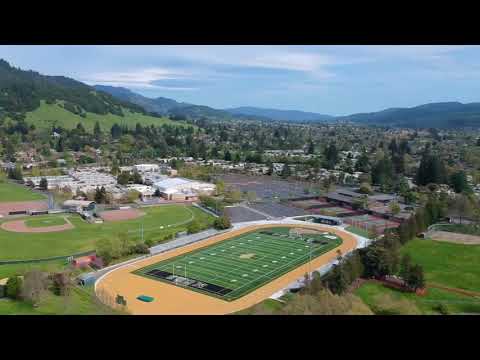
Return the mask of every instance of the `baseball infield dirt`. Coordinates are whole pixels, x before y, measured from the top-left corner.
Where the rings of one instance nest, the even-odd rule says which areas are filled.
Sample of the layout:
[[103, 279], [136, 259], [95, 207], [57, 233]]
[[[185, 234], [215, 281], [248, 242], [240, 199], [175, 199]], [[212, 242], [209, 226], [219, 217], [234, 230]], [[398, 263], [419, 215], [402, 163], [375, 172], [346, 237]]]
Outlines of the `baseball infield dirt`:
[[24, 211], [35, 210], [39, 211], [48, 210], [48, 203], [45, 201], [26, 201], [24, 202], [4, 202], [0, 203], [0, 215], [8, 215], [9, 212], [20, 211]]
[[[112, 271], [97, 281], [95, 291], [101, 299], [115, 299], [118, 294], [124, 297], [127, 301], [127, 309], [131, 314], [200, 315], [217, 315], [234, 313], [257, 304], [304, 275], [308, 265], [303, 265], [238, 299], [230, 302], [172, 285], [132, 274], [133, 271], [169, 258], [201, 248], [250, 231], [278, 226], [311, 229], [335, 233], [342, 238], [343, 242], [340, 246], [312, 260], [310, 266], [314, 268], [318, 268], [328, 263], [337, 257], [337, 250], [346, 253], [354, 249], [357, 244], [356, 238], [352, 235], [341, 230], [324, 226], [311, 224], [307, 225], [271, 224], [267, 225], [254, 225], [215, 236], [209, 239], [129, 264]], [[136, 299], [140, 294], [154, 297], [155, 301], [148, 303], [142, 302]], [[118, 306], [109, 301], [109, 306]]]
[[456, 233], [444, 231], [430, 231], [427, 236], [433, 240], [454, 243], [470, 245], [480, 245], [480, 237], [472, 235]]
[[25, 220], [19, 220], [9, 221], [1, 224], [0, 227], [4, 230], [12, 232], [29, 233], [41, 233], [56, 232], [68, 230], [73, 229], [74, 227], [67, 218], [64, 218], [67, 223], [63, 225], [50, 226], [44, 227], [29, 227], [25, 224]]
[[105, 211], [100, 214], [100, 217], [105, 221], [111, 222], [118, 221], [122, 221], [134, 219], [138, 218], [144, 215], [145, 215], [145, 213], [137, 209], [124, 209], [122, 210], [117, 210]]

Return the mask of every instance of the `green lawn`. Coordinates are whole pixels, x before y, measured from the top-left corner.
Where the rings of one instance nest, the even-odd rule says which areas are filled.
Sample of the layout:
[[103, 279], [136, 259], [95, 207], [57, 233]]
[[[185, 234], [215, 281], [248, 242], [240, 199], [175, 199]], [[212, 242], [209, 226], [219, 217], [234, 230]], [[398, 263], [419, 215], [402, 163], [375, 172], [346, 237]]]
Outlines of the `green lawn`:
[[480, 245], [466, 245], [449, 243], [423, 239], [416, 239], [407, 243], [402, 249], [402, 254], [408, 253], [412, 258], [413, 262], [421, 264], [424, 269], [427, 282], [435, 282], [447, 286], [476, 291], [480, 291]]
[[95, 124], [98, 121], [103, 131], [110, 131], [113, 124], [126, 125], [130, 127], [135, 127], [138, 122], [144, 126], [148, 126], [153, 125], [160, 126], [164, 124], [182, 126], [192, 126], [185, 123], [173, 121], [167, 118], [158, 118], [137, 113], [124, 109], [125, 116], [121, 116], [110, 114], [102, 115], [88, 112], [85, 118], [70, 112], [66, 110], [57, 104], [47, 104], [42, 100], [40, 107], [31, 112], [26, 112], [26, 120], [28, 124], [33, 124], [38, 128], [51, 128], [54, 124], [69, 129], [75, 128], [81, 122], [86, 130], [92, 132]]
[[366, 230], [353, 226], [349, 226], [344, 229], [346, 230], [357, 235], [367, 238], [369, 238], [368, 230], [367, 232]]
[[35, 263], [31, 263], [21, 264], [23, 263], [15, 264], [0, 264], [0, 279], [4, 279], [13, 275], [21, 275], [33, 269], [48, 272], [52, 272], [59, 271], [64, 269], [66, 265], [66, 260], [54, 260], [56, 261], [41, 262]]
[[331, 234], [305, 234], [301, 236], [289, 235], [290, 229], [285, 227], [277, 227], [246, 233], [182, 255], [146, 267], [133, 272], [137, 275], [186, 287], [190, 290], [197, 291], [229, 301], [239, 298], [264, 285], [284, 274], [308, 262], [310, 258], [315, 258], [339, 246], [343, 242], [338, 236]]
[[32, 191], [24, 186], [7, 182], [0, 182], [0, 202], [16, 202], [25, 201], [46, 200], [46, 197], [41, 194]]
[[[452, 314], [459, 313], [480, 313], [480, 299], [478, 299], [453, 293], [438, 289], [428, 289], [428, 294], [421, 297], [411, 293], [406, 293], [385, 287], [381, 284], [375, 283], [366, 283], [356, 290], [355, 294], [361, 298], [372, 310], [375, 314], [397, 314], [414, 313], [416, 312], [427, 315], [432, 314], [439, 314], [438, 304], [443, 304]], [[391, 309], [387, 312], [385, 308], [385, 299], [390, 299]]]
[[29, 304], [24, 302], [7, 299], [0, 299], [0, 314], [5, 315], [101, 315], [118, 314], [113, 310], [108, 308], [98, 302], [88, 290], [79, 289], [75, 287], [70, 295], [65, 297], [55, 295], [49, 292], [47, 292], [37, 308], [35, 308]]
[[58, 226], [67, 224], [67, 223], [64, 218], [64, 216], [50, 216], [48, 217], [36, 218], [26, 219], [25, 224], [29, 227], [43, 227]]
[[[17, 233], [0, 230], [0, 260], [23, 259], [33, 259], [67, 255], [80, 252], [94, 250], [96, 240], [107, 237], [116, 236], [124, 232], [133, 240], [141, 240], [141, 227], [143, 223], [144, 235], [144, 240], [151, 239], [157, 241], [162, 241], [166, 235], [185, 230], [188, 223], [192, 217], [196, 219], [203, 224], [209, 224], [213, 223], [213, 217], [194, 207], [182, 205], [166, 205], [164, 206], [141, 208], [147, 214], [137, 219], [119, 222], [106, 222], [102, 224], [89, 224], [76, 215], [69, 215], [69, 220], [76, 228], [60, 232], [40, 233]], [[63, 214], [55, 215], [40, 216], [34, 221], [48, 220], [66, 216]]]

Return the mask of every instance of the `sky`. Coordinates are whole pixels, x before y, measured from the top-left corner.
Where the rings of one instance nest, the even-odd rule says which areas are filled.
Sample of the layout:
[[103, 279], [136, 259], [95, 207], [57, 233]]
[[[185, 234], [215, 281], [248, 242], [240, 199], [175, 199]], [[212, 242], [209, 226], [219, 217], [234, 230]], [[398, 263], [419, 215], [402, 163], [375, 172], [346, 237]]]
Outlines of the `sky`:
[[91, 46], [1, 45], [0, 57], [17, 67], [34, 70], [47, 75], [62, 75], [90, 84], [100, 84], [124, 87], [148, 97], [166, 97], [181, 101], [223, 109], [232, 107], [245, 106], [308, 111], [332, 115], [345, 115], [355, 113], [377, 111], [392, 107], [409, 107], [427, 103], [449, 101], [480, 102], [480, 46], [402, 46], [398, 45], [346, 46], [211, 45], [151, 46]]

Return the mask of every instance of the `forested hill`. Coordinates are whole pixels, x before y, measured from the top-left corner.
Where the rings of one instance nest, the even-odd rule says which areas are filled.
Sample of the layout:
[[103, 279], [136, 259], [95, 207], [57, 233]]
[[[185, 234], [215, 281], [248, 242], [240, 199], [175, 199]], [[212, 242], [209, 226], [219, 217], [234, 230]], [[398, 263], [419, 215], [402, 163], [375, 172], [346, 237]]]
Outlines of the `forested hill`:
[[96, 90], [92, 87], [75, 80], [61, 76], [48, 76], [32, 71], [27, 71], [13, 67], [4, 60], [0, 59], [0, 110], [10, 116], [15, 118], [40, 107], [42, 99], [48, 104], [59, 102], [64, 109], [80, 116], [85, 116], [86, 112], [102, 115], [111, 114], [123, 116], [123, 110], [127, 109], [132, 112], [145, 113], [144, 109], [137, 105], [115, 98], [109, 94]]
[[328, 115], [323, 114], [293, 110], [285, 110], [271, 109], [252, 107], [240, 107], [236, 108], [224, 109], [234, 115], [256, 116], [261, 117], [267, 118], [278, 121], [297, 122], [315, 122], [328, 121], [333, 119], [335, 117]]
[[336, 118], [337, 121], [344, 121], [374, 125], [379, 125], [418, 128], [443, 128], [480, 127], [480, 103], [471, 103], [463, 104], [459, 102], [444, 102], [442, 103], [434, 103], [426, 104], [410, 108], [393, 108], [371, 113], [360, 113]]
[[241, 115], [235, 116], [224, 110], [215, 109], [207, 106], [186, 103], [163, 97], [151, 98], [146, 97], [125, 88], [101, 85], [95, 85], [94, 87], [98, 90], [104, 91], [117, 98], [122, 100], [131, 102], [142, 107], [147, 111], [156, 113], [162, 115], [170, 115], [176, 118], [187, 118], [196, 120], [204, 118], [220, 121], [229, 121], [233, 119], [242, 120], [246, 119], [255, 120], [266, 120], [256, 116], [247, 116]]
[[187, 107], [191, 105], [187, 103], [178, 102], [172, 99], [161, 97], [154, 98], [150, 98], [143, 96], [128, 89], [121, 87], [117, 87], [102, 85], [95, 85], [94, 88], [101, 91], [105, 92], [121, 100], [130, 102], [137, 105], [143, 107], [147, 111], [152, 113], [156, 113], [162, 115], [167, 115], [172, 109], [177, 108]]

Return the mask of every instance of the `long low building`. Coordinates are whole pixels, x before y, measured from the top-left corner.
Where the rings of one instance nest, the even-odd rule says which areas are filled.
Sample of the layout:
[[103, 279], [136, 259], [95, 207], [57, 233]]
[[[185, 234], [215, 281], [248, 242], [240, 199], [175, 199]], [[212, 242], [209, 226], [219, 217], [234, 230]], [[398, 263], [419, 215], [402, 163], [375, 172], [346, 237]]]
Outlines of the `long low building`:
[[161, 194], [166, 200], [197, 200], [199, 195], [210, 195], [215, 192], [216, 188], [214, 184], [178, 177], [174, 178], [170, 178], [156, 182], [153, 185]]

